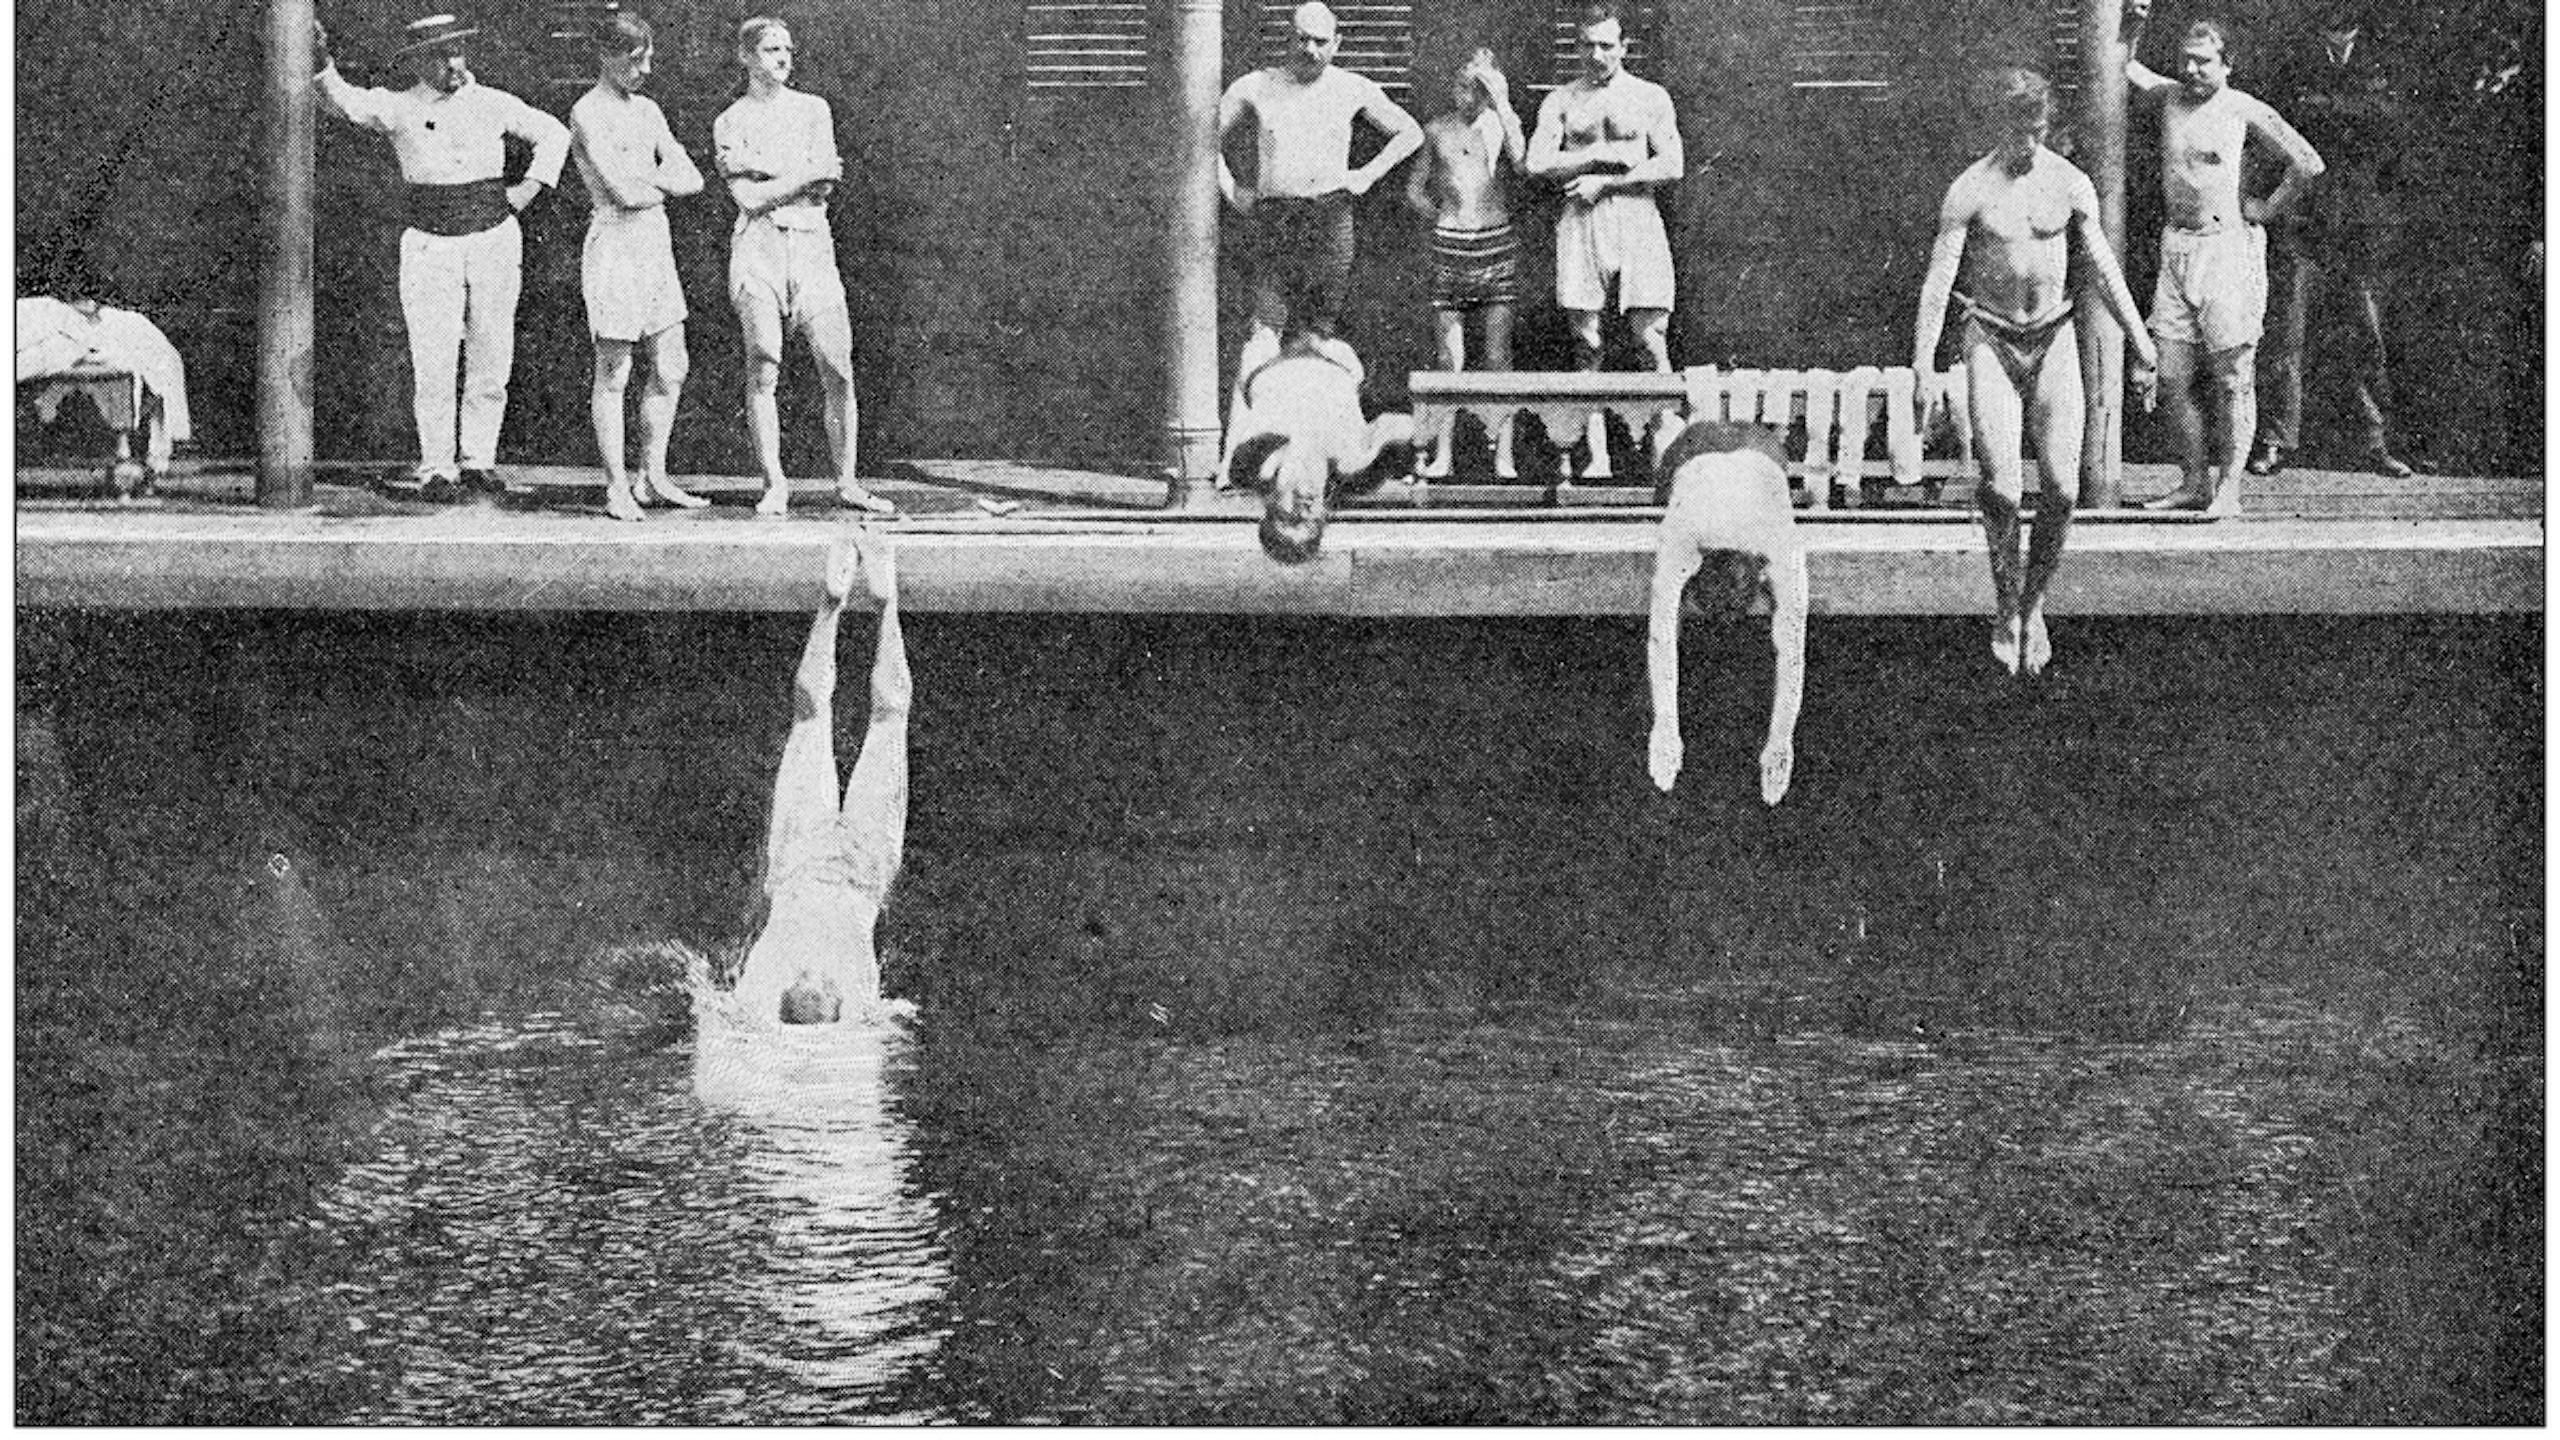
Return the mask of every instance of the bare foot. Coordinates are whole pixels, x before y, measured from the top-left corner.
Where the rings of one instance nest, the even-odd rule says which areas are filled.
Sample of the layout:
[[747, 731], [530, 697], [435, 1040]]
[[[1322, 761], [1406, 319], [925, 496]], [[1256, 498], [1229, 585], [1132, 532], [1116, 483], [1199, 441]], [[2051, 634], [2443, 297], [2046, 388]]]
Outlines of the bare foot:
[[608, 484], [605, 506], [606, 512], [610, 517], [620, 521], [637, 523], [644, 520], [644, 512], [628, 484]]
[[866, 568], [863, 555], [854, 545], [839, 543], [830, 549], [824, 580], [826, 597], [831, 604], [841, 605], [852, 594], [857, 572]]
[[779, 519], [787, 516], [789, 505], [789, 491], [787, 485], [770, 485], [754, 509], [759, 518]]
[[1670, 792], [1682, 767], [1684, 756], [1683, 740], [1675, 726], [1657, 725], [1652, 730], [1649, 741], [1648, 769], [1650, 777], [1657, 789], [1665, 793]]
[[838, 491], [838, 500], [841, 505], [869, 514], [888, 516], [897, 514], [894, 504], [857, 483], [848, 481], [840, 484]]
[[2019, 673], [2023, 640], [2020, 617], [2014, 614], [1996, 616], [1991, 645], [1991, 650], [1995, 658], [2010, 675]]
[[2052, 649], [2045, 619], [2040, 609], [2026, 615], [2024, 624], [2022, 662], [2025, 674], [2032, 676], [2040, 675], [2051, 661]]
[[897, 592], [895, 549], [886, 536], [865, 527], [855, 527], [850, 538], [850, 550], [858, 558], [864, 580], [873, 598], [885, 606], [894, 602]]
[[2206, 482], [2191, 478], [2184, 481], [2175, 489], [2167, 494], [2141, 503], [2139, 509], [2158, 512], [2183, 511], [2202, 511], [2214, 503], [2216, 497]]
[[646, 494], [650, 500], [677, 508], [690, 510], [707, 508], [711, 503], [707, 498], [682, 489], [664, 475], [651, 475], [646, 482]]
[[2230, 518], [2238, 516], [2241, 512], [2238, 485], [2226, 482], [2207, 505], [2203, 507], [2204, 513], [2212, 518]]
[[1772, 736], [1766, 743], [1761, 754], [1761, 793], [1765, 805], [1774, 806], [1783, 799], [1790, 785], [1793, 757], [1791, 737]]

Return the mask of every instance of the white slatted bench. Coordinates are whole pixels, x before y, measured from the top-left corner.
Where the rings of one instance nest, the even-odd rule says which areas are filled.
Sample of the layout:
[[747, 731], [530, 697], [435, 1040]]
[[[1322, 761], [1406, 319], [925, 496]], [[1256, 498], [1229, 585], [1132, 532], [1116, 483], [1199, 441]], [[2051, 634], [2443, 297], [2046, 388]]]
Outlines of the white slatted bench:
[[[1859, 367], [1847, 371], [1695, 367], [1682, 372], [1414, 372], [1409, 380], [1416, 432], [1423, 454], [1439, 448], [1439, 473], [1446, 475], [1446, 449], [1427, 443], [1450, 432], [1459, 414], [1472, 414], [1495, 436], [1521, 412], [1537, 416], [1550, 436], [1592, 436], [1594, 455], [1579, 481], [1604, 479], [1613, 473], [1597, 418], [1614, 414], [1641, 443], [1664, 411], [1680, 410], [1687, 418], [1762, 422], [1787, 431], [1800, 424], [1806, 437], [1804, 457], [1788, 467], [1814, 510], [1831, 509], [1836, 494], [1853, 507], [1868, 481], [1928, 486], [1933, 501], [1951, 478], [1969, 488], [1975, 473], [1963, 370], [1939, 373], [1943, 407], [1918, 416], [1911, 367]], [[1930, 458], [1924, 450], [1934, 422], [1952, 432], [1954, 455]], [[1571, 502], [1591, 488], [1568, 480], [1557, 487], [1559, 502]], [[1885, 458], [1867, 459], [1870, 442], [1880, 431]], [[1439, 475], [1417, 473], [1417, 482], [1426, 486]]]

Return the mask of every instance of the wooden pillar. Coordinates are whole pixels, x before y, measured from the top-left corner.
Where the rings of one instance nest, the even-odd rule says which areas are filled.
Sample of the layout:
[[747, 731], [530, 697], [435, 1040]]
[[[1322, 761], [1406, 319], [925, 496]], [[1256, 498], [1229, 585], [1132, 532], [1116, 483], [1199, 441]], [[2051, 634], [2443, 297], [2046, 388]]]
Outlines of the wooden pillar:
[[[2124, 255], [2127, 84], [2121, 28], [2122, 0], [2082, 0], [2080, 45], [2082, 102], [2080, 163], [2096, 185], [2103, 230], [2120, 263]], [[2081, 496], [2083, 504], [2113, 507], [2121, 503], [2121, 475], [2125, 339], [2112, 314], [2101, 305], [2083, 306], [2082, 345], [2087, 424], [2082, 463]]]
[[1170, 138], [1164, 260], [1165, 443], [1169, 482], [1168, 504], [1177, 507], [1202, 503], [1211, 493], [1219, 455], [1217, 250], [1219, 216], [1217, 111], [1223, 68], [1223, 0], [1174, 0], [1167, 134]]
[[268, 0], [264, 118], [266, 239], [258, 327], [257, 409], [259, 441], [256, 494], [259, 505], [296, 509], [312, 504], [313, 420], [312, 387], [313, 311], [313, 180], [314, 118], [310, 84], [314, 66], [314, 0]]

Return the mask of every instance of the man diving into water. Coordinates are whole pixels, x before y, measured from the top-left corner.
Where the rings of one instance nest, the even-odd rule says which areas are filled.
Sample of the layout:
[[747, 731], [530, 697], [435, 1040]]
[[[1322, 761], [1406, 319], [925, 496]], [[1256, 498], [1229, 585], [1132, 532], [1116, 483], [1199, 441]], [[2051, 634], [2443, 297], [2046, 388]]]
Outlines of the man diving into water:
[[[877, 1008], [878, 978], [874, 928], [901, 863], [908, 794], [907, 724], [913, 689], [898, 618], [894, 553], [885, 539], [857, 529], [850, 546], [838, 546], [830, 556], [825, 588], [794, 682], [794, 719], [777, 772], [763, 882], [766, 915], [732, 991], [735, 1004], [755, 1021], [790, 1025], [838, 1023]], [[858, 578], [881, 605], [867, 733], [839, 804], [832, 732], [838, 620]]]
[[1761, 758], [1761, 795], [1767, 805], [1779, 804], [1791, 783], [1794, 733], [1803, 692], [1808, 579], [1803, 545], [1795, 530], [1783, 442], [1774, 428], [1711, 420], [1681, 427], [1676, 417], [1665, 422], [1668, 444], [1656, 463], [1665, 505], [1650, 591], [1647, 661], [1652, 717], [1647, 769], [1658, 790], [1671, 791], [1684, 761], [1678, 709], [1679, 636], [1684, 594], [1713, 554], [1728, 593], [1746, 613], [1762, 593], [1768, 600], [1774, 664], [1771, 715]]
[[[2085, 402], [2071, 273], [2075, 248], [2097, 298], [2115, 315], [2135, 353], [2132, 376], [2147, 408], [2155, 394], [2158, 354], [2101, 228], [2095, 187], [2083, 172], [2044, 145], [2051, 118], [2049, 84], [2034, 72], [2011, 67], [1987, 75], [1977, 98], [1996, 117], [1997, 145], [1956, 179], [1946, 195], [1918, 307], [1912, 363], [1922, 389], [1916, 414], [1929, 414], [1937, 351], [1951, 296], [1962, 309], [1968, 407], [1981, 475], [1978, 494], [1998, 609], [1991, 650], [2008, 673], [2040, 674], [2051, 657], [2043, 600], [2063, 553], [2078, 496], [2085, 426]], [[2022, 568], [2019, 553], [2024, 439], [2032, 435], [2045, 477]]]

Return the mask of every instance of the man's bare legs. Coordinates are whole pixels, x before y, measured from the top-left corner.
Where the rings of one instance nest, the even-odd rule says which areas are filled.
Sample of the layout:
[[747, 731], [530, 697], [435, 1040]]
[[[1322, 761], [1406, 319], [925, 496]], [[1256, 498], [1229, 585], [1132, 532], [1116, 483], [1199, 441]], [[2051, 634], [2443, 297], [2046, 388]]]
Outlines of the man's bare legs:
[[840, 821], [843, 842], [876, 904], [883, 901], [902, 863], [904, 830], [908, 811], [908, 723], [912, 702], [912, 681], [900, 628], [894, 551], [886, 540], [858, 530], [853, 541], [869, 591], [881, 606], [871, 683], [870, 709], [865, 738], [842, 797]]
[[2211, 353], [2209, 360], [2212, 381], [2222, 409], [2222, 427], [2216, 434], [2216, 461], [2222, 477], [2207, 512], [2219, 516], [2236, 515], [2240, 508], [2240, 482], [2247, 450], [2257, 428], [2254, 342]]
[[1965, 350], [1968, 402], [1980, 475], [1977, 490], [1995, 595], [1995, 621], [1990, 650], [2005, 670], [2014, 675], [2019, 671], [2023, 646], [2021, 618], [2023, 581], [2019, 548], [2023, 479], [2024, 405], [1998, 355], [1995, 342], [1975, 332]]
[[851, 327], [846, 310], [831, 308], [807, 317], [803, 327], [819, 366], [823, 388], [825, 424], [836, 469], [838, 497], [843, 505], [874, 514], [894, 514], [895, 506], [863, 486], [856, 477], [859, 420], [851, 355]]
[[2196, 399], [2200, 356], [2192, 342], [2160, 340], [2159, 380], [2162, 405], [2181, 446], [2183, 475], [2178, 489], [2150, 504], [2154, 509], [2201, 509], [2217, 516], [2239, 513], [2239, 479], [2256, 422], [2253, 343], [2203, 355], [2201, 360], [2221, 411], [2218, 428], [2211, 428]]
[[2028, 432], [2033, 435], [2044, 475], [2037, 512], [2029, 537], [2020, 601], [2021, 668], [2029, 676], [2040, 675], [2051, 659], [2051, 645], [2044, 612], [2044, 599], [2063, 554], [2075, 516], [2081, 482], [2086, 412], [2083, 379], [2076, 337], [2057, 337], [2049, 351], [2027, 410]]
[[710, 501], [676, 486], [667, 474], [667, 454], [683, 385], [689, 373], [689, 356], [683, 326], [679, 323], [640, 342], [649, 356], [650, 376], [638, 405], [644, 468], [641, 488], [647, 499], [685, 509], [706, 509]]
[[[861, 891], [875, 909], [884, 901], [901, 862], [907, 802], [907, 719], [913, 692], [897, 617], [894, 555], [887, 543], [865, 531], [830, 553], [822, 598], [794, 680], [794, 718], [777, 771], [766, 858], [766, 894], [776, 898], [812, 866], [840, 860], [831, 873]], [[840, 616], [859, 579], [882, 607], [872, 678], [871, 712], [865, 741], [839, 803], [833, 752], [832, 694], [836, 678], [835, 650]], [[840, 1018], [844, 990], [818, 966], [800, 964], [779, 999], [785, 1023], [818, 1023]], [[770, 986], [782, 977], [768, 974], [757, 983]], [[760, 1005], [771, 991], [750, 999]]]
[[[1483, 357], [1479, 370], [1501, 372], [1511, 370], [1511, 338], [1515, 309], [1508, 303], [1489, 303], [1472, 312], [1482, 317]], [[1446, 372], [1462, 372], [1467, 369], [1465, 337], [1466, 311], [1437, 310], [1436, 316], [1439, 366]], [[1495, 475], [1501, 479], [1517, 476], [1512, 447], [1513, 417], [1488, 417], [1495, 443]], [[1455, 420], [1433, 441], [1434, 453], [1419, 473], [1436, 478], [1451, 473]]]
[[[1574, 339], [1574, 367], [1577, 372], [1595, 373], [1601, 370], [1604, 356], [1601, 311], [1568, 309], [1566, 313]], [[1606, 413], [1595, 409], [1586, 418], [1585, 441], [1589, 456], [1582, 478], [1608, 478], [1613, 474], [1607, 443]]]
[[[1646, 354], [1654, 372], [1669, 373], [1672, 369], [1667, 347], [1668, 310], [1655, 308], [1632, 308], [1624, 312], [1634, 338]], [[1601, 311], [1568, 309], [1567, 314], [1575, 340], [1575, 369], [1593, 373], [1601, 369], [1604, 356]], [[1606, 442], [1606, 413], [1596, 410], [1587, 418], [1585, 439], [1591, 455], [1582, 478], [1606, 478], [1613, 474]]]
[[784, 339], [783, 320], [778, 305], [762, 295], [744, 294], [737, 300], [746, 354], [745, 405], [750, 438], [766, 488], [756, 508], [758, 516], [778, 519], [788, 513], [789, 492], [781, 461], [778, 395]]
[[639, 522], [645, 517], [630, 485], [625, 458], [625, 401], [634, 348], [634, 343], [600, 338], [595, 339], [590, 401], [592, 426], [606, 480], [606, 511], [614, 520]]

